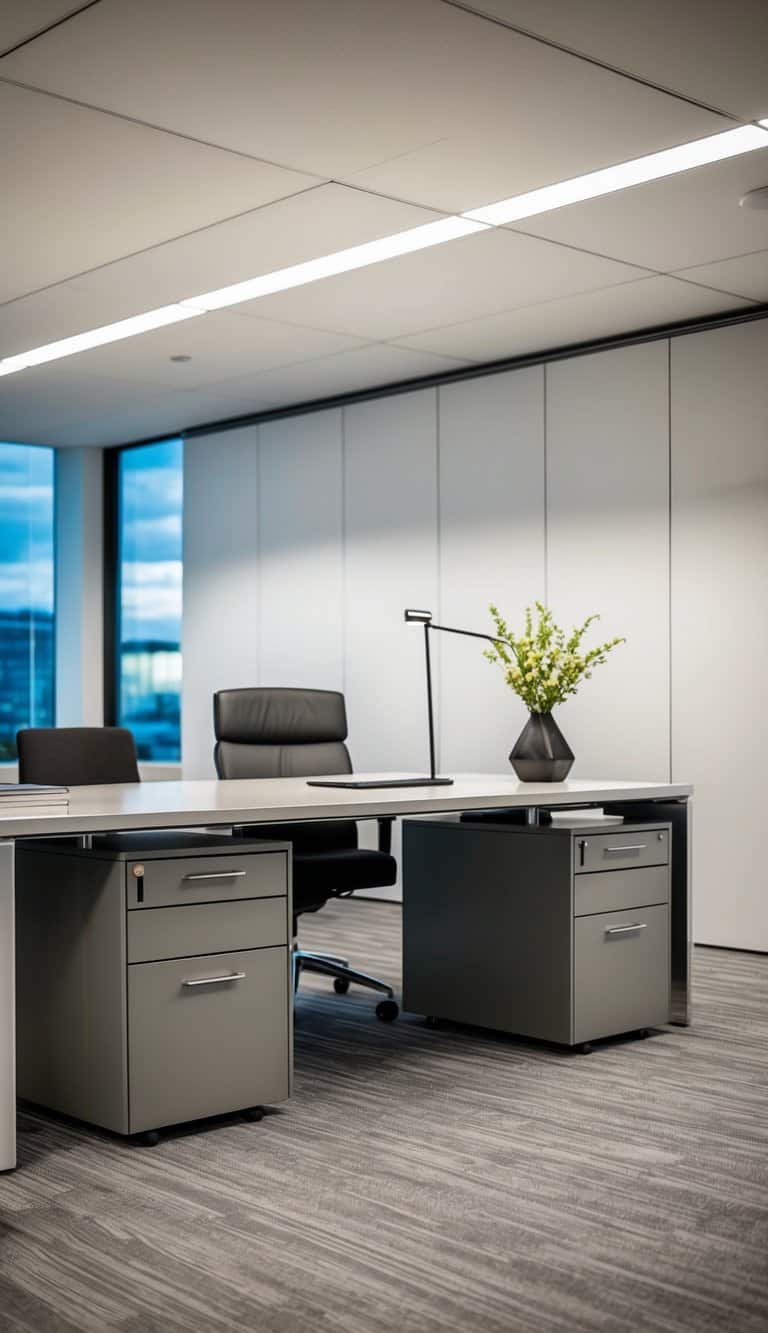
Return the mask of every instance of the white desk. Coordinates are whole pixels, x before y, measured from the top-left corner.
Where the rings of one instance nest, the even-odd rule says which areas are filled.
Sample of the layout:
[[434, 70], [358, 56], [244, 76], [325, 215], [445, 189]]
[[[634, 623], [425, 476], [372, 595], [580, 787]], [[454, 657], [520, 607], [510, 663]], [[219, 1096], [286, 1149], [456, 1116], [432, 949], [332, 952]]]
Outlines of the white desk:
[[[0, 812], [0, 1171], [16, 1165], [14, 860], [14, 841], [20, 838], [148, 829], [285, 822], [300, 819], [374, 818], [478, 809], [588, 804], [667, 802], [682, 805], [688, 830], [690, 785], [680, 784], [579, 780], [556, 784], [523, 784], [505, 775], [458, 775], [452, 786], [354, 790], [310, 787], [303, 779], [182, 781], [73, 788], [68, 812], [28, 811]], [[673, 1019], [688, 1022], [690, 925], [690, 836], [685, 836], [685, 873], [673, 876], [672, 899], [673, 963]]]

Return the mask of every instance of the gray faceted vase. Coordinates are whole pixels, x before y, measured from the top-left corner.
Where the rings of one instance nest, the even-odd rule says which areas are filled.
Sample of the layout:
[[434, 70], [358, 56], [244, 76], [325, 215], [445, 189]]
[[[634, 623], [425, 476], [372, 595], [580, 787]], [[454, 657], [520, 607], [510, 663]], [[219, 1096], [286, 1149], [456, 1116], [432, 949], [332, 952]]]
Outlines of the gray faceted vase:
[[510, 763], [519, 779], [525, 782], [559, 782], [565, 779], [574, 761], [574, 755], [551, 713], [531, 713], [509, 756]]

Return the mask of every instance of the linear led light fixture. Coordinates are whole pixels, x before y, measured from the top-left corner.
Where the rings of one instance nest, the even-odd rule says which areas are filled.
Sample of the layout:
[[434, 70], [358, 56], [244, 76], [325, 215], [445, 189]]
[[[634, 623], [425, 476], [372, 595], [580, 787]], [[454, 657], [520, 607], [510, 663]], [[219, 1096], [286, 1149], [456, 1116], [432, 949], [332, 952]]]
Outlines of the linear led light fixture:
[[200, 312], [207, 312], [307, 284], [318, 280], [375, 264], [391, 258], [418, 251], [486, 229], [490, 224], [460, 216], [449, 216], [433, 222], [247, 280], [197, 296], [182, 300], [180, 304]]
[[354, 270], [466, 236], [473, 233], [637, 185], [768, 146], [768, 118], [757, 123], [743, 126], [519, 195], [362, 244], [193, 297], [0, 360], [0, 377], [216, 310]]
[[599, 197], [637, 185], [684, 172], [693, 168], [763, 148], [768, 147], [768, 119], [755, 124], [748, 125], [714, 135], [502, 200], [490, 205], [466, 211], [462, 216], [496, 226], [534, 216], [575, 203]]
[[9, 374], [170, 324], [265, 295], [305, 284], [333, 275], [372, 265], [390, 258], [424, 249], [486, 229], [488, 224], [454, 215], [430, 223], [273, 272], [170, 305], [0, 360], [0, 376]]
[[178, 303], [163, 307], [48, 344], [32, 350], [0, 360], [0, 376], [9, 374], [155, 329], [202, 314], [204, 311], [185, 307]]

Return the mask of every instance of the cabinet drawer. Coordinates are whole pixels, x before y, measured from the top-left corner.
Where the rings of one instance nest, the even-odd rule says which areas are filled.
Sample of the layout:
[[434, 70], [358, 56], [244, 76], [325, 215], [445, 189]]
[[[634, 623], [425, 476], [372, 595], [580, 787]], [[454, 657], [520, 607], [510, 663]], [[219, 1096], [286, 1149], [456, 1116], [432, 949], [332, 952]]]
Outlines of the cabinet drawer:
[[129, 966], [128, 973], [130, 1133], [286, 1099], [289, 1094], [288, 950], [283, 947]]
[[574, 922], [574, 1043], [668, 1022], [669, 1018], [669, 910], [663, 905], [581, 917]]
[[127, 927], [127, 957], [129, 964], [280, 945], [287, 942], [287, 904], [285, 898], [271, 898], [151, 909], [129, 913]]
[[287, 853], [239, 854], [235, 851], [231, 854], [218, 853], [208, 856], [181, 858], [135, 860], [127, 863], [127, 908], [146, 908], [262, 897], [286, 896], [287, 892]]
[[619, 869], [629, 866], [647, 866], [667, 864], [669, 860], [670, 833], [668, 829], [651, 828], [647, 830], [578, 835], [575, 840], [575, 868], [577, 873]]
[[582, 874], [576, 877], [574, 889], [574, 914], [578, 916], [608, 912], [640, 906], [664, 903], [669, 901], [669, 870], [666, 865], [618, 870], [611, 874], [600, 873]]

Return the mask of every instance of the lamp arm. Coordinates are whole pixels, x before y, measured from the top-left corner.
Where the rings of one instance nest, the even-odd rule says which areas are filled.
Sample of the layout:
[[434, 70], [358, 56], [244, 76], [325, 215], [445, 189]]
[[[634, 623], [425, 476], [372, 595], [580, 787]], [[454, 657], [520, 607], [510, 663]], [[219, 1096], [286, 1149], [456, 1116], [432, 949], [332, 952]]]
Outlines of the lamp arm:
[[434, 630], [483, 639], [491, 642], [508, 646], [512, 646], [508, 640], [496, 636], [492, 636], [488, 634], [454, 627], [445, 626], [430, 622], [428, 627]]

